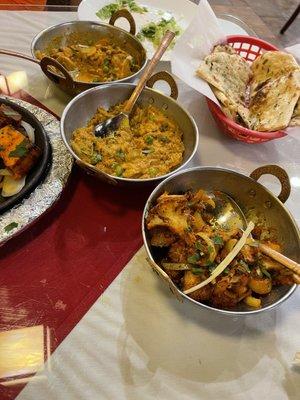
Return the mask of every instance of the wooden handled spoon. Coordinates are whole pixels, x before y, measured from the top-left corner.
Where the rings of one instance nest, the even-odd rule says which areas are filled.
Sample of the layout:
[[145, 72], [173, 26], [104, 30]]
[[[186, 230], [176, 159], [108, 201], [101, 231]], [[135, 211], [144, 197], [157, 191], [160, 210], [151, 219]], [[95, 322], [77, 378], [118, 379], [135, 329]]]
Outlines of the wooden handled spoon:
[[167, 31], [162, 39], [160, 44], [155, 53], [142, 74], [139, 81], [130, 97], [127, 101], [121, 113], [113, 117], [106, 120], [95, 127], [94, 132], [95, 136], [100, 137], [104, 137], [117, 130], [124, 119], [128, 119], [131, 112], [138, 98], [145, 86], [147, 81], [151, 76], [153, 72], [155, 67], [170, 44], [175, 36], [175, 32]]

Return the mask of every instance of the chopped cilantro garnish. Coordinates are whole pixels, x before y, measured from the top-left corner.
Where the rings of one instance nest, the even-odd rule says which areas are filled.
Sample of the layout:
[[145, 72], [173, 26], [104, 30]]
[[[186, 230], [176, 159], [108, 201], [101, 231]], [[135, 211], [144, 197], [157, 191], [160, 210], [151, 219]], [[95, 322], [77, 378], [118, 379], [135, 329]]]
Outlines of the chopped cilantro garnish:
[[207, 265], [207, 266], [210, 272], [211, 274], [216, 267], [218, 265], [214, 262], [210, 263]]
[[192, 264], [196, 264], [200, 259], [200, 255], [197, 253], [195, 253], [195, 254], [189, 257], [188, 256], [187, 262], [188, 260], [188, 263]]
[[199, 275], [203, 273], [204, 272], [202, 268], [197, 268], [193, 267], [192, 269], [192, 273], [195, 275]]
[[265, 268], [261, 268], [261, 271], [263, 274], [264, 275], [270, 279], [271, 279], [271, 275], [270, 274]]
[[223, 240], [221, 236], [217, 235], [212, 238], [214, 244], [219, 245], [223, 245]]
[[11, 223], [4, 227], [4, 231], [7, 233], [9, 233], [9, 232], [17, 227], [18, 227], [18, 223], [14, 222], [11, 222]]
[[21, 143], [17, 145], [15, 149], [9, 153], [9, 157], [18, 157], [20, 158], [26, 155], [28, 151], [27, 145], [27, 141], [25, 138]]

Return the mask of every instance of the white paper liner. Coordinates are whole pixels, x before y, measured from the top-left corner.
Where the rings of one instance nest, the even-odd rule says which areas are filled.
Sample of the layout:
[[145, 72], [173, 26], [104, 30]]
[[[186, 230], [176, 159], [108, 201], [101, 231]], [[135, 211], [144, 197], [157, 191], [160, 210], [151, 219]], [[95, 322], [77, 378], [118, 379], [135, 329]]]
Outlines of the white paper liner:
[[218, 105], [220, 105], [207, 82], [196, 76], [195, 72], [199, 66], [201, 61], [210, 53], [215, 45], [219, 43], [226, 42], [226, 36], [222, 29], [216, 16], [206, 0], [201, 0], [196, 10], [196, 15], [186, 30], [178, 40], [173, 50], [171, 58], [171, 63], [172, 73], [178, 77], [188, 85], [213, 101]]

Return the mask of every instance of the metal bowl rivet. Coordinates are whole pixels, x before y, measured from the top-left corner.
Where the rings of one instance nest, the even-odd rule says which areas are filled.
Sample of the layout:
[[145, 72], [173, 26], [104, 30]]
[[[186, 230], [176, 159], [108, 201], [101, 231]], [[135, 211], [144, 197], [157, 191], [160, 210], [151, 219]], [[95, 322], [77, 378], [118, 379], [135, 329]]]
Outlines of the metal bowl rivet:
[[250, 189], [249, 191], [249, 195], [252, 197], [255, 197], [256, 195], [256, 191], [254, 189]]
[[152, 104], [154, 103], [154, 100], [151, 96], [148, 100], [149, 103]]
[[167, 104], [163, 104], [162, 108], [163, 110], [167, 110], [168, 109], [168, 105]]
[[264, 204], [265, 208], [271, 208], [272, 206], [272, 205], [271, 201], [266, 201]]

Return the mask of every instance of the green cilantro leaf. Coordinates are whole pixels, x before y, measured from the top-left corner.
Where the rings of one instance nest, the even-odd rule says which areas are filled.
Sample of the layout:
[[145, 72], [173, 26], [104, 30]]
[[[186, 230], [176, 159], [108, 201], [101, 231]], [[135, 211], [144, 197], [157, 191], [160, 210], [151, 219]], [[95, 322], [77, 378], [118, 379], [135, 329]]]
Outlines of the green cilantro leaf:
[[271, 279], [271, 275], [270, 274], [265, 268], [261, 268], [261, 272], [268, 278]]
[[25, 139], [18, 145], [17, 145], [15, 149], [9, 153], [9, 157], [20, 157], [18, 158], [24, 157], [27, 153], [28, 152], [27, 143], [28, 143], [26, 139]]
[[4, 231], [7, 233], [9, 233], [9, 232], [17, 227], [18, 227], [18, 223], [14, 222], [11, 222], [11, 223], [4, 227]]
[[224, 242], [223, 241], [222, 237], [218, 235], [214, 236], [212, 239], [214, 244], [219, 245], [223, 245]]
[[199, 275], [203, 273], [204, 272], [202, 268], [197, 268], [193, 267], [192, 269], [192, 273], [195, 275]]
[[188, 260], [188, 263], [192, 264], [196, 264], [200, 259], [200, 255], [197, 253], [196, 253], [193, 255], [188, 257], [187, 262]]

